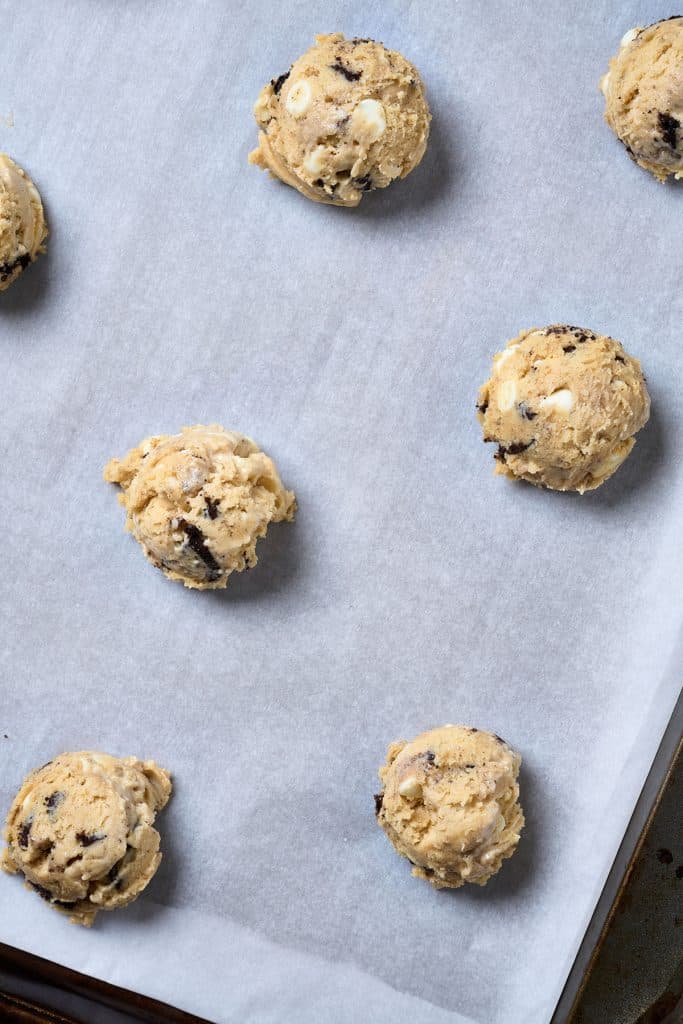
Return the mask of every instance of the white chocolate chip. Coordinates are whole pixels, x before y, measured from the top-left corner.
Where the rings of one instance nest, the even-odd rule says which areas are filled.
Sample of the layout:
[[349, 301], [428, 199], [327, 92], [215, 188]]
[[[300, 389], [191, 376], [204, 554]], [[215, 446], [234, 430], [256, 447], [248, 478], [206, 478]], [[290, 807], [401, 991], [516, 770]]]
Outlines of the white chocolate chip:
[[381, 173], [392, 180], [399, 177], [401, 173], [401, 166], [398, 164], [390, 160], [386, 160], [379, 164], [379, 169]]
[[607, 72], [600, 80], [599, 86], [602, 93], [606, 96], [609, 88], [609, 84], [611, 75], [611, 72]]
[[617, 449], [605, 458], [591, 468], [591, 475], [596, 481], [612, 474], [625, 460], [630, 453], [634, 443], [632, 438], [621, 443]]
[[418, 799], [422, 794], [422, 786], [419, 781], [415, 776], [408, 776], [399, 784], [398, 791], [400, 796], [410, 799]]
[[299, 80], [291, 85], [286, 99], [285, 106], [288, 112], [295, 117], [300, 117], [304, 115], [309, 108], [312, 102], [313, 94], [311, 86], [309, 82], [305, 80]]
[[321, 172], [324, 166], [326, 151], [326, 146], [319, 145], [308, 154], [304, 161], [304, 166], [305, 170], [312, 174], [317, 175]]
[[516, 402], [517, 392], [516, 383], [512, 380], [506, 380], [501, 384], [497, 400], [498, 407], [501, 412], [506, 412], [513, 408]]
[[573, 407], [575, 403], [574, 393], [565, 387], [554, 392], [550, 395], [541, 400], [541, 406], [555, 408], [562, 412], [569, 413]]
[[505, 349], [494, 358], [494, 371], [497, 373], [507, 360], [511, 358], [514, 353], [519, 347], [519, 343], [505, 347]]
[[635, 27], [624, 34], [621, 40], [620, 44], [620, 48], [624, 48], [628, 45], [635, 40], [642, 30], [642, 27]]
[[360, 135], [372, 142], [380, 138], [386, 128], [386, 118], [384, 108], [379, 101], [372, 99], [363, 99], [355, 108], [351, 117], [351, 125], [354, 135]]

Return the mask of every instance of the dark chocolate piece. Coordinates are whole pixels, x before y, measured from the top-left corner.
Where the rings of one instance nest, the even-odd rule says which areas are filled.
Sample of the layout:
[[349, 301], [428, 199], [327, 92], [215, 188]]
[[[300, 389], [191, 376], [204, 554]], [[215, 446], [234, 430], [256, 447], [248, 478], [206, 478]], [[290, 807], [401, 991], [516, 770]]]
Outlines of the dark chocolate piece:
[[520, 415], [530, 421], [537, 417], [538, 413], [533, 411], [527, 406], [526, 402], [520, 402], [518, 406], [518, 410]]
[[357, 188], [361, 189], [361, 191], [366, 192], [374, 189], [374, 184], [370, 175], [365, 175], [361, 177], [354, 178], [353, 181]]
[[657, 857], [660, 863], [667, 865], [671, 864], [674, 858], [672, 853], [669, 849], [665, 848], [660, 848], [657, 852]]
[[486, 413], [489, 404], [488, 400], [486, 400], [480, 404], [476, 407], [479, 413], [483, 415]]
[[596, 336], [593, 332], [584, 330], [578, 326], [557, 324], [547, 328], [545, 332], [546, 336], [552, 335], [563, 336], [561, 335], [571, 334], [574, 336], [572, 341], [578, 343], [583, 343], [589, 340], [596, 340]]
[[96, 842], [104, 840], [106, 838], [106, 834], [97, 834], [99, 833], [89, 834], [81, 831], [76, 834], [76, 839], [82, 846], [87, 847], [94, 844]]
[[374, 794], [375, 808], [375, 813], [377, 817], [382, 809], [384, 792], [380, 792], [382, 793]]
[[178, 520], [178, 526], [186, 535], [189, 547], [197, 554], [211, 572], [211, 578], [215, 579], [220, 576], [221, 570], [220, 566], [206, 543], [204, 535], [198, 527], [182, 518]]
[[220, 502], [206, 496], [205, 500], [207, 511], [208, 516], [211, 520], [215, 520], [218, 516]]
[[335, 63], [329, 66], [331, 69], [344, 76], [349, 81], [358, 81], [362, 76], [362, 71], [354, 71], [343, 64], [338, 58]]
[[20, 826], [18, 833], [18, 844], [20, 848], [25, 849], [28, 847], [30, 833], [32, 825], [32, 818], [30, 818]]
[[567, 354], [569, 354], [575, 351], [576, 351], [576, 345], [572, 344], [568, 344], [568, 345], [563, 346], [563, 352]]
[[662, 135], [663, 141], [673, 150], [677, 150], [677, 132], [680, 127], [680, 122], [670, 114], [663, 112], [658, 112], [658, 125]]
[[24, 253], [11, 262], [6, 262], [0, 265], [0, 280], [5, 281], [19, 266], [23, 271], [30, 264], [31, 258], [28, 253]]
[[292, 69], [289, 70], [271, 81], [273, 92], [278, 96], [280, 92], [284, 83], [288, 78]]
[[528, 449], [535, 442], [533, 440], [527, 443], [519, 442], [513, 442], [512, 444], [505, 446], [499, 444], [498, 449], [494, 456], [497, 459], [504, 461], [507, 456], [520, 454]]
[[622, 356], [618, 355], [615, 356], [615, 361], [617, 361], [622, 364], [625, 364], [625, 360]]
[[428, 762], [428, 766], [435, 766], [435, 753], [430, 750], [425, 752], [424, 756]]
[[48, 811], [48, 812], [52, 812], [65, 800], [65, 793], [58, 791], [56, 791], [49, 796], [44, 798], [44, 802]]

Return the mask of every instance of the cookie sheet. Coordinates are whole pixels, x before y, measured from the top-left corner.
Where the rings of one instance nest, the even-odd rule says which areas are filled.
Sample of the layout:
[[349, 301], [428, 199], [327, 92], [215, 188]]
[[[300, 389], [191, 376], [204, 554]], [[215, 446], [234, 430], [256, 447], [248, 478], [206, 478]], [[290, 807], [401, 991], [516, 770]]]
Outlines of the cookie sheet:
[[[217, 1021], [542, 1024], [552, 1012], [680, 689], [683, 423], [680, 351], [683, 186], [662, 186], [632, 164], [604, 124], [597, 82], [625, 30], [672, 13], [659, 3], [415, 3], [404, 0], [240, 4], [71, 0], [9, 4], [1, 43], [0, 146], [27, 167], [44, 195], [51, 232], [48, 254], [0, 302], [4, 387], [1, 442], [5, 502], [1, 614], [0, 800], [6, 808], [26, 771], [62, 750], [92, 748], [155, 759], [174, 773], [175, 795], [159, 821], [166, 858], [143, 900], [85, 931], [67, 923], [10, 877], [0, 877], [0, 939]], [[354, 211], [314, 206], [245, 162], [257, 138], [250, 110], [260, 86], [309, 46], [315, 33], [338, 30], [381, 39], [408, 55], [424, 74], [434, 116], [431, 146], [420, 170]], [[482, 444], [473, 405], [493, 352], [522, 328], [559, 320], [618, 336], [645, 364], [654, 412], [631, 457], [611, 483], [581, 499], [494, 479], [492, 450]], [[123, 532], [124, 514], [100, 474], [106, 461], [148, 435], [216, 421], [250, 434], [272, 455], [301, 503], [296, 524], [272, 527], [256, 570], [234, 579], [225, 593], [195, 593], [162, 578]], [[486, 888], [437, 893], [411, 875], [374, 823], [372, 795], [387, 744], [450, 720], [498, 731], [523, 753], [522, 798], [528, 821], [517, 855]]]

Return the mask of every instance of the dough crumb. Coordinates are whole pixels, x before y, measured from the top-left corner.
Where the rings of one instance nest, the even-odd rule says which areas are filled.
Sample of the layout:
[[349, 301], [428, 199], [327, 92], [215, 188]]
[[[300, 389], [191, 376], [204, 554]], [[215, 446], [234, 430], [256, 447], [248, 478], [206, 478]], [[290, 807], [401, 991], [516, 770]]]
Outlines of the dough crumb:
[[133, 757], [119, 758], [90, 750], [62, 754], [27, 776], [10, 809], [4, 833], [7, 846], [2, 853], [1, 866], [6, 872], [23, 874], [27, 884], [55, 909], [67, 914], [72, 922], [90, 926], [99, 910], [113, 910], [134, 901], [152, 879], [161, 860], [160, 837], [153, 825], [157, 811], [166, 805], [172, 790], [170, 775], [152, 761], [140, 761]]
[[492, 376], [478, 392], [477, 413], [485, 441], [497, 444], [495, 471], [512, 479], [520, 479], [554, 490], [584, 492], [598, 487], [614, 473], [632, 450], [636, 434], [649, 419], [650, 401], [640, 362], [626, 353], [619, 341], [580, 327], [558, 324], [541, 329], [524, 330], [494, 357]]
[[184, 427], [179, 434], [149, 437], [120, 460], [113, 458], [104, 469], [104, 479], [121, 487], [119, 498], [127, 513], [126, 527], [141, 546], [148, 560], [168, 577], [194, 589], [224, 589], [232, 572], [250, 569], [257, 564], [256, 541], [266, 534], [270, 522], [292, 521], [296, 506], [294, 494], [283, 487], [274, 462], [247, 437], [217, 425]]
[[522, 758], [497, 735], [462, 725], [447, 725], [421, 734], [410, 742], [400, 741], [389, 746], [386, 763], [378, 772], [384, 788], [375, 797], [377, 820], [399, 854], [407, 858], [413, 865], [412, 874], [427, 881], [436, 888], [457, 888], [468, 882], [484, 886], [516, 850], [524, 820], [519, 798], [518, 775]]
[[385, 187], [410, 173], [421, 161], [427, 145], [431, 117], [419, 71], [399, 53], [388, 49], [371, 39], [347, 39], [340, 33], [316, 36], [316, 43], [284, 73], [263, 88], [253, 110], [260, 131], [258, 148], [249, 155], [249, 160], [316, 202], [346, 207], [357, 207], [366, 191]]
[[606, 101], [605, 119], [632, 159], [663, 183], [670, 176], [683, 177], [683, 31], [683, 17], [672, 17], [645, 28], [640, 27], [629, 30], [622, 39], [619, 53], [609, 61], [609, 70], [599, 82]]
[[48, 233], [43, 206], [39, 192], [28, 174], [6, 154], [0, 154], [0, 291], [6, 290], [39, 255], [45, 252], [45, 243]]

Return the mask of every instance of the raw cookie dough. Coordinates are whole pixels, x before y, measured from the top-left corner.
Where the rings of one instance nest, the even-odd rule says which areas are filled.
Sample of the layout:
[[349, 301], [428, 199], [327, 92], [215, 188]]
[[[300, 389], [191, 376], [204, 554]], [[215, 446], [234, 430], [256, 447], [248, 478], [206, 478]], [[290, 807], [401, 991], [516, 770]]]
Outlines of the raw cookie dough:
[[421, 161], [426, 149], [431, 118], [420, 74], [401, 54], [369, 39], [347, 39], [340, 33], [316, 36], [316, 44], [293, 64], [289, 71], [264, 86], [253, 109], [260, 131], [258, 148], [250, 154], [249, 160], [316, 202], [355, 208], [367, 191], [388, 186], [393, 180], [407, 176]]
[[112, 459], [104, 469], [104, 479], [121, 487], [120, 501], [127, 511], [126, 527], [142, 547], [146, 557], [170, 579], [182, 581], [186, 587], [200, 589], [225, 588], [231, 572], [252, 568], [257, 562], [256, 541], [265, 534], [270, 523], [294, 518], [295, 500], [293, 493], [284, 489], [273, 461], [246, 437], [217, 425], [184, 427], [178, 435], [149, 437], [120, 460]]
[[409, 859], [413, 865], [412, 874], [428, 881], [437, 888], [458, 888], [468, 881], [483, 886], [499, 870], [503, 860], [514, 854], [524, 822], [517, 779], [522, 759], [497, 735], [460, 725], [448, 725], [423, 733], [409, 743], [400, 740], [389, 747], [386, 765], [379, 770], [384, 790], [375, 797], [378, 821], [399, 854]]
[[620, 51], [609, 63], [610, 70], [601, 80], [600, 85], [606, 100], [605, 119], [634, 161], [664, 182], [671, 173], [677, 178], [683, 177], [683, 17], [674, 17], [643, 28], [632, 29], [622, 39]]
[[0, 291], [6, 290], [28, 265], [41, 253], [45, 251], [44, 242], [48, 233], [42, 202], [37, 189], [27, 173], [6, 154], [0, 154]]
[[598, 487], [616, 471], [635, 445], [635, 433], [649, 420], [650, 400], [639, 361], [629, 356], [618, 341], [582, 328], [565, 325], [553, 325], [546, 328], [523, 331], [494, 357], [492, 378], [480, 389], [477, 410], [485, 441], [498, 443], [495, 471], [514, 479], [521, 479], [556, 490], [574, 490], [581, 493]]
[[161, 860], [159, 833], [152, 827], [157, 811], [164, 807], [171, 793], [170, 775], [151, 761], [142, 762], [133, 757], [119, 758], [98, 752], [84, 751], [62, 754], [27, 776], [9, 811], [4, 836], [8, 846], [2, 853], [2, 868], [11, 873], [23, 873], [28, 885], [58, 910], [68, 913], [70, 920], [90, 927], [98, 911], [123, 907], [137, 897], [153, 877]]

